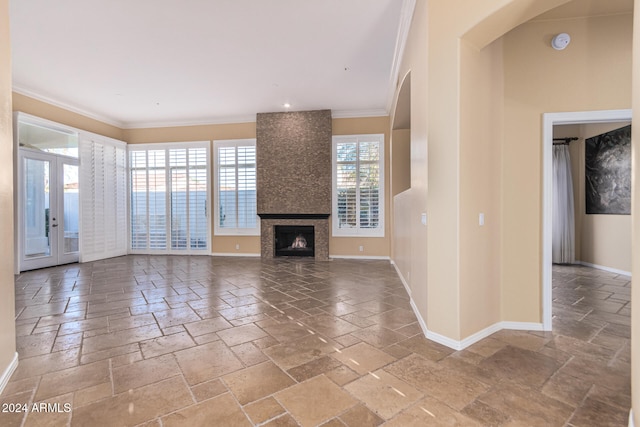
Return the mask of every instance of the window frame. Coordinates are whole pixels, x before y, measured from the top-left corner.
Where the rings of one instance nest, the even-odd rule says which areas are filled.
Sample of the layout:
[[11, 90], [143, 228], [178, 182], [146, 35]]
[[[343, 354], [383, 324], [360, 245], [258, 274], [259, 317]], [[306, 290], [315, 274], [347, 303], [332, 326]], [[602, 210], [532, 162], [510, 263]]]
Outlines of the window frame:
[[[256, 158], [256, 227], [247, 228], [239, 227], [231, 228], [219, 226], [220, 216], [220, 195], [219, 164], [218, 160], [219, 154], [219, 148], [228, 147], [242, 147], [251, 146], [256, 147], [256, 138], [246, 138], [248, 139], [213, 140], [213, 178], [214, 186], [213, 190], [214, 196], [213, 206], [214, 212], [214, 235], [219, 236], [261, 236], [260, 219], [257, 213], [257, 155]], [[238, 166], [236, 162], [235, 168], [237, 175]], [[236, 201], [236, 213], [237, 211], [237, 199]]]
[[[186, 141], [182, 142], [169, 142], [134, 144], [127, 144], [127, 172], [129, 181], [128, 208], [128, 240], [129, 254], [170, 255], [206, 255], [211, 254], [212, 240], [210, 220], [211, 202], [211, 169], [210, 165], [211, 151], [211, 141]], [[184, 249], [172, 247], [171, 218], [171, 193], [170, 182], [171, 168], [169, 164], [170, 150], [175, 149], [186, 149], [188, 154], [188, 149], [198, 149], [203, 147], [206, 151], [206, 171], [207, 175], [206, 184], [205, 217], [207, 242], [206, 247], [199, 249], [188, 246]], [[147, 234], [147, 247], [143, 249], [139, 248], [133, 248], [132, 229], [131, 223], [133, 218], [131, 198], [134, 184], [131, 175], [136, 168], [131, 167], [131, 151], [143, 151], [147, 152], [145, 156], [147, 160], [149, 151], [165, 151], [165, 159], [166, 163], [164, 167], [165, 183], [165, 189], [166, 243], [164, 248], [151, 248], [150, 236]], [[146, 179], [148, 184], [149, 177], [149, 167], [144, 168], [147, 172]], [[148, 213], [149, 200], [146, 199]]]
[[[385, 237], [385, 161], [385, 138], [384, 134], [358, 134], [356, 135], [334, 135], [332, 138], [332, 235], [338, 237]], [[378, 225], [376, 228], [362, 228], [360, 225], [360, 201], [359, 174], [357, 177], [356, 185], [357, 227], [351, 228], [339, 228], [338, 205], [337, 176], [337, 148], [340, 143], [356, 143], [357, 148], [356, 165], [356, 169], [360, 171], [359, 143], [365, 140], [379, 142], [379, 153], [378, 166], [379, 170], [378, 185], [379, 190]]]

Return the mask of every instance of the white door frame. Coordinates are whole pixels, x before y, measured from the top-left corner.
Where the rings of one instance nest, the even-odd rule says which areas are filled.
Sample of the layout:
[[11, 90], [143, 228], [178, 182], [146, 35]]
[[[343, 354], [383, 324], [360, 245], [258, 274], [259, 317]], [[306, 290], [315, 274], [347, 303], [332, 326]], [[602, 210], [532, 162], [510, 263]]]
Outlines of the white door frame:
[[543, 330], [552, 331], [552, 206], [553, 184], [553, 126], [559, 125], [632, 121], [632, 109], [623, 110], [606, 110], [575, 112], [547, 113], [543, 114], [543, 236], [542, 243], [543, 247], [542, 272], [543, 287], [542, 294], [543, 318]]
[[[64, 245], [64, 207], [63, 172], [64, 164], [79, 166], [79, 159], [21, 147], [18, 154], [18, 195], [17, 218], [18, 238], [16, 255], [18, 272], [68, 263], [77, 262], [79, 257], [79, 252], [65, 254], [63, 249]], [[26, 159], [45, 161], [50, 163], [50, 212], [58, 216], [55, 224], [50, 223], [49, 234], [51, 238], [49, 243], [50, 255], [29, 260], [25, 259], [25, 208], [26, 188], [24, 163]], [[51, 217], [50, 221], [55, 220]]]

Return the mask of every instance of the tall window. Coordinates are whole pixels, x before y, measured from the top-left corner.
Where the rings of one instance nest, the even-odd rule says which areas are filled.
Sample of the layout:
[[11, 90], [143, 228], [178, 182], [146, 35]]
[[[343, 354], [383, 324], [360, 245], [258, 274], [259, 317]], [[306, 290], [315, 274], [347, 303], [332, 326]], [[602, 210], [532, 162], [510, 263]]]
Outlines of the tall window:
[[333, 136], [333, 235], [338, 236], [360, 236], [383, 237], [384, 233], [384, 135], [380, 134], [373, 135]]
[[214, 143], [215, 206], [215, 235], [260, 235], [259, 220], [257, 216], [256, 183], [256, 155], [255, 138], [245, 140], [238, 140], [216, 141]]
[[131, 252], [154, 252], [201, 253], [207, 250], [209, 238], [208, 213], [209, 142], [190, 142], [175, 144], [150, 144], [130, 146], [129, 151], [131, 191]]

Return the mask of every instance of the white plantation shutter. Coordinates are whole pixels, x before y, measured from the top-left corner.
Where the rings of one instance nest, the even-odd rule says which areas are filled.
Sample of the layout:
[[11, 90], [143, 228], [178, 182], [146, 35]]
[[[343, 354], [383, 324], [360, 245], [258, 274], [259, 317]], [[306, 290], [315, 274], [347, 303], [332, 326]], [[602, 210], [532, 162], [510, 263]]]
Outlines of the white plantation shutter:
[[208, 141], [172, 144], [150, 144], [131, 146], [129, 152], [131, 183], [131, 251], [137, 253], [202, 253], [208, 250], [209, 234], [208, 209], [209, 145]]
[[383, 176], [384, 164], [384, 135], [352, 135], [348, 136], [333, 136], [333, 235], [344, 236], [369, 236], [380, 237], [384, 236], [384, 180]]
[[126, 143], [93, 134], [81, 133], [79, 142], [80, 158], [80, 203], [81, 209], [80, 232], [80, 262], [85, 262], [123, 255], [127, 254], [127, 182]]
[[216, 190], [215, 207], [215, 235], [259, 235], [259, 221], [257, 215], [256, 182], [256, 162], [255, 139], [245, 140], [214, 141], [214, 148], [215, 157], [214, 162], [214, 169]]

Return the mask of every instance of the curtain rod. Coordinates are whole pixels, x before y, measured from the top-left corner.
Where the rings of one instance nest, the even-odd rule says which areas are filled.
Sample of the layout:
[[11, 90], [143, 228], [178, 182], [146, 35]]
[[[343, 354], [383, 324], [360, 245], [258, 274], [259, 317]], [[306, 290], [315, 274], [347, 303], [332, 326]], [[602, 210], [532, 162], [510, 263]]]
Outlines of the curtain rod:
[[[580, 138], [576, 137], [567, 137], [565, 138], [553, 138], [553, 145], [563, 145], [568, 144], [572, 141], [578, 140]], [[554, 142], [556, 141], [563, 141], [561, 142]]]

